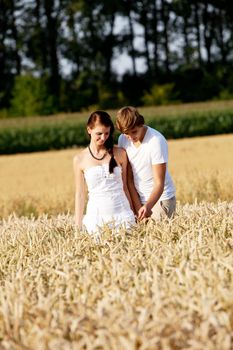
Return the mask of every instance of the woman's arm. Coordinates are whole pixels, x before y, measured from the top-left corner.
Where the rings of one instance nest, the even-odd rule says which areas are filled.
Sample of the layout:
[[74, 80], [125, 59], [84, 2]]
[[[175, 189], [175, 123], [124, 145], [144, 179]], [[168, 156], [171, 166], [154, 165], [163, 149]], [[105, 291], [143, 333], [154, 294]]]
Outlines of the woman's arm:
[[138, 215], [138, 212], [139, 210], [142, 206], [140, 199], [140, 198], [134, 184], [134, 178], [132, 168], [130, 163], [128, 160], [127, 173], [127, 182], [130, 195], [131, 196], [134, 208], [135, 214]]
[[119, 163], [120, 163], [122, 170], [122, 174], [123, 188], [129, 202], [131, 208], [133, 212], [135, 212], [131, 197], [129, 191], [127, 182], [128, 160], [127, 155], [125, 150], [122, 148], [118, 148], [117, 146], [117, 156], [115, 157], [118, 162]]
[[82, 221], [85, 205], [86, 196], [85, 195], [85, 182], [83, 172], [79, 166], [80, 162], [79, 157], [75, 155], [73, 162], [74, 171], [75, 177], [75, 224], [80, 230], [82, 227]]

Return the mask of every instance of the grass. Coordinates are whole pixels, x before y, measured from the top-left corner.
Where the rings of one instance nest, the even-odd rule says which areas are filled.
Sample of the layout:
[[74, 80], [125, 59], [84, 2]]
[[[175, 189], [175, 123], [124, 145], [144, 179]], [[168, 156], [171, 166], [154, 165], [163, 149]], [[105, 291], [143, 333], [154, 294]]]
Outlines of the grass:
[[[205, 102], [187, 103], [171, 105], [160, 106], [144, 107], [138, 107], [141, 114], [147, 119], [153, 118], [156, 116], [160, 117], [165, 116], [170, 116], [172, 117], [195, 113], [195, 115], [204, 111], [208, 112], [223, 111], [233, 110], [233, 100], [221, 101], [211, 101]], [[9, 127], [23, 126], [40, 125], [44, 123], [61, 123], [65, 120], [78, 120], [86, 122], [90, 114], [94, 110], [88, 110], [88, 109], [81, 112], [73, 113], [60, 113], [56, 115], [46, 116], [20, 117], [14, 118], [6, 118], [0, 119], [0, 128]], [[116, 115], [117, 109], [110, 109], [106, 110], [111, 116], [114, 119]]]

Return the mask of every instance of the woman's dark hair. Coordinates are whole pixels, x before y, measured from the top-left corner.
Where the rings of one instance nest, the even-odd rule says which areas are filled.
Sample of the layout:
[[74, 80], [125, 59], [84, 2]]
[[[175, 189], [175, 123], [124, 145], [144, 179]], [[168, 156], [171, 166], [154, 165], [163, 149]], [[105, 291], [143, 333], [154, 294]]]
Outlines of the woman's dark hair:
[[97, 110], [97, 111], [91, 113], [91, 114], [87, 122], [87, 127], [90, 127], [92, 130], [95, 126], [97, 122], [98, 123], [110, 128], [109, 138], [105, 141], [105, 146], [109, 153], [111, 157], [109, 165], [109, 172], [113, 174], [113, 170], [117, 165], [116, 161], [113, 154], [113, 150], [114, 142], [113, 138], [114, 128], [115, 130], [114, 125], [109, 114], [106, 112], [101, 110]]

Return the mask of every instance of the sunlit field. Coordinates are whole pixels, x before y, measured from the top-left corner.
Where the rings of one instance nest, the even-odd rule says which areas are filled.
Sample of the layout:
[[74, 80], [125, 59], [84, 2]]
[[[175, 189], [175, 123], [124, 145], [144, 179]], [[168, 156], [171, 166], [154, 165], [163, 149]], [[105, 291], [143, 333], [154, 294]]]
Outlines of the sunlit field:
[[[74, 182], [72, 164], [72, 160], [78, 149], [71, 150], [53, 151], [41, 153], [23, 154], [8, 156], [0, 156], [0, 216], [3, 217], [14, 211], [17, 215], [30, 215], [31, 212], [36, 215], [44, 213], [52, 214], [73, 212]], [[169, 141], [169, 168], [175, 182], [177, 190], [177, 199], [182, 203], [193, 203], [202, 201], [215, 202], [219, 200], [224, 201], [229, 201], [233, 200], [233, 178], [232, 165], [233, 143], [233, 135], [221, 135], [219, 136], [174, 140]]]
[[142, 224], [127, 232], [123, 230], [117, 235], [105, 230], [97, 242], [88, 235], [75, 231], [71, 215], [61, 215], [49, 218], [45, 214], [37, 219], [11, 216], [0, 222], [1, 287], [0, 296], [0, 327], [1, 349], [88, 349], [104, 349], [109, 350], [130, 349], [151, 350], [162, 349], [231, 350], [233, 345], [233, 235], [233, 203], [221, 202], [213, 204], [178, 205], [177, 216], [172, 220], [159, 223]]
[[[139, 107], [140, 112], [146, 119], [150, 119], [150, 117], [161, 116], [179, 116], [184, 115], [188, 113], [204, 112], [223, 111], [232, 110], [233, 106], [233, 100], [222, 100], [218, 101], [212, 101], [202, 102], [188, 103], [174, 104], [158, 106]], [[0, 128], [5, 126], [26, 125], [36, 125], [42, 122], [54, 122], [66, 120], [73, 120], [73, 119], [82, 121], [86, 122], [87, 119], [92, 111], [99, 109], [98, 106], [91, 106], [91, 108], [81, 112], [67, 113], [62, 113], [54, 115], [43, 117], [45, 116], [37, 116], [25, 118], [25, 117], [10, 118], [6, 118], [2, 119], [0, 114]], [[116, 115], [117, 109], [109, 109], [105, 111], [107, 111], [111, 116], [114, 119]]]
[[174, 219], [156, 223], [151, 222], [139, 224], [130, 231], [121, 230], [117, 235], [106, 228], [98, 240], [76, 230], [73, 224], [73, 208], [74, 186], [72, 159], [77, 150], [71, 150], [0, 157], [1, 207], [0, 234], [0, 349], [54, 350], [92, 349], [99, 350], [174, 350], [185, 349], [231, 350], [233, 346], [233, 198], [232, 164], [233, 135], [219, 136], [169, 141], [170, 159], [170, 169], [176, 185], [178, 201], [177, 214]]

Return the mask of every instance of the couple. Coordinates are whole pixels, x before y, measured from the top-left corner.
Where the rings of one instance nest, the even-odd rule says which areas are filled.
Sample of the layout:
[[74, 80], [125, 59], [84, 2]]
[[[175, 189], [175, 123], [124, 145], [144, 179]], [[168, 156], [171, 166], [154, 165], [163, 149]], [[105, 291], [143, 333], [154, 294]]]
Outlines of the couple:
[[[84, 228], [90, 233], [98, 233], [102, 226], [107, 225], [114, 229], [123, 226], [127, 228], [135, 223], [135, 215], [139, 221], [149, 217], [157, 220], [163, 217], [171, 217], [175, 211], [176, 202], [174, 185], [167, 169], [168, 157], [168, 149], [166, 140], [159, 132], [144, 124], [144, 119], [134, 107], [129, 106], [121, 108], [117, 113], [116, 126], [121, 132], [118, 143], [119, 147], [114, 146], [113, 139], [114, 125], [109, 115], [103, 111], [96, 111], [91, 114], [87, 123], [87, 129], [90, 139], [90, 145], [74, 157], [74, 167], [76, 187], [75, 200], [75, 223], [78, 229]], [[86, 186], [88, 191], [88, 201], [85, 216], [84, 214], [86, 199]]]

